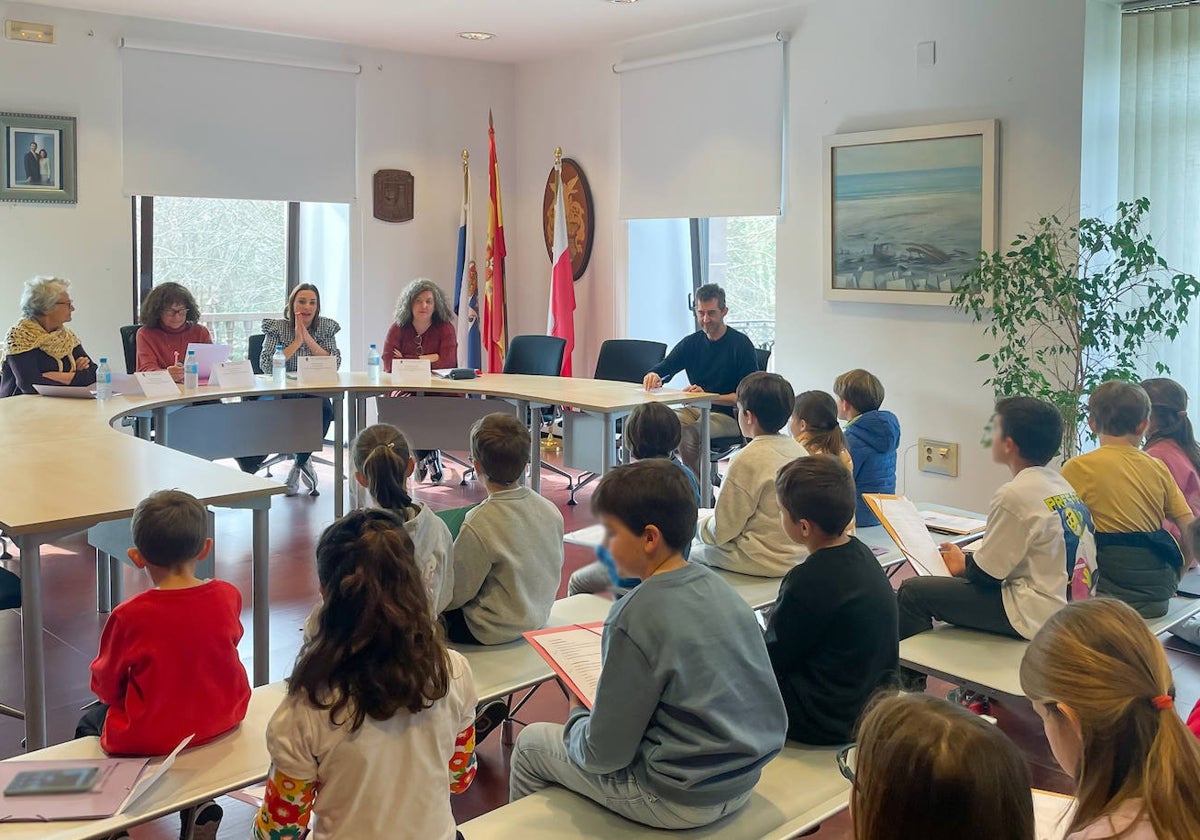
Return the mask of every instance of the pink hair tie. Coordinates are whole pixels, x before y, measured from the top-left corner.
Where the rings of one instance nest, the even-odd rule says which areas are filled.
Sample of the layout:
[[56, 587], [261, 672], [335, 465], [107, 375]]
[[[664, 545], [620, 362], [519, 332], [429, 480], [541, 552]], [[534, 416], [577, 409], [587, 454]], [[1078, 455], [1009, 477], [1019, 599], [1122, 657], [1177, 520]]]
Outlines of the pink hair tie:
[[1173, 698], [1167, 694], [1163, 694], [1151, 699], [1152, 704], [1156, 710], [1162, 711], [1173, 708], [1174, 704]]

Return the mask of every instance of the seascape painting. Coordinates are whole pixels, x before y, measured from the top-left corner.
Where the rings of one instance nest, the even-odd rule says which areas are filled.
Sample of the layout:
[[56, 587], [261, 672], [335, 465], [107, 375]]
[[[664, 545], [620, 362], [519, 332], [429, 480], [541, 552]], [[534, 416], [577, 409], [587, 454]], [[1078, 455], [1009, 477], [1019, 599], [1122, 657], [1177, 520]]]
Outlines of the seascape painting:
[[[994, 240], [994, 150], [986, 132], [870, 142], [828, 143], [828, 228], [826, 281], [834, 299], [922, 303], [944, 303], [974, 265], [981, 251], [992, 249]], [[889, 132], [872, 132], [869, 136], [848, 135], [828, 140], [867, 139]]]

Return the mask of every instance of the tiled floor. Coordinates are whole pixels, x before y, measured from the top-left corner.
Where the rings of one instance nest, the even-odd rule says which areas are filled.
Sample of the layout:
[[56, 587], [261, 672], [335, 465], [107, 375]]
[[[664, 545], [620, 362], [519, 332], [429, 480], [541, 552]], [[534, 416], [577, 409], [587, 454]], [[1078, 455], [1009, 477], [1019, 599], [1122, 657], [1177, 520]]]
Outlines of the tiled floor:
[[[43, 550], [43, 578], [49, 733], [52, 743], [71, 737], [81, 706], [93, 699], [88, 688], [88, 666], [95, 653], [104, 617], [95, 612], [94, 559], [81, 536]], [[312, 551], [321, 530], [333, 520], [331, 468], [318, 467], [324, 492], [318, 497], [277, 498], [271, 510], [271, 680], [283, 679], [289, 672], [300, 643], [299, 626], [315, 601], [317, 589]], [[219, 510], [217, 516], [217, 574], [239, 586], [244, 599], [243, 624], [250, 628], [250, 512]], [[993, 710], [1001, 726], [1027, 754], [1036, 786], [1068, 792], [1070, 783], [1053, 762], [1033, 710], [1024, 704], [1012, 707], [998, 706]], [[507, 750], [497, 733], [480, 746], [480, 773], [471, 789], [453, 802], [460, 823], [507, 801]], [[22, 705], [20, 622], [15, 610], [0, 614], [0, 703]], [[570, 508], [564, 479], [543, 472], [543, 491], [562, 511], [568, 532], [593, 523], [588, 504], [592, 485], [580, 494], [580, 505]], [[1169, 651], [1177, 682], [1179, 709], [1189, 709], [1200, 694], [1200, 664], [1193, 649]], [[421, 485], [416, 496], [438, 509], [480, 501], [484, 492], [478, 484], [460, 488], [454, 471], [441, 486]], [[536, 693], [521, 715], [523, 720], [565, 720], [566, 706], [561, 694], [551, 684]], [[224, 796], [225, 817], [220, 838], [248, 838], [254, 809]], [[0, 716], [0, 758], [19, 753], [23, 729], [19, 722]], [[134, 840], [157, 840], [178, 836], [178, 820], [165, 818], [134, 830]], [[814, 836], [820, 840], [848, 840], [852, 837], [848, 814], [827, 821]], [[569, 573], [590, 559], [584, 549], [567, 545], [562, 595]], [[149, 580], [127, 567], [124, 579], [127, 597], [147, 587]], [[244, 661], [249, 664], [252, 642], [248, 634], [240, 646]], [[950, 686], [931, 680], [930, 691], [943, 694]]]

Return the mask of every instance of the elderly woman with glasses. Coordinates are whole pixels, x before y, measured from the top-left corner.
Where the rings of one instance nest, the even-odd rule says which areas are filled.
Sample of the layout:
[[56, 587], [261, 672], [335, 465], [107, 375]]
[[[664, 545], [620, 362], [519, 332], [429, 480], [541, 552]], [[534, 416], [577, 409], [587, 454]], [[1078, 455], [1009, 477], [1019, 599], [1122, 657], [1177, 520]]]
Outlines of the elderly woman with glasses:
[[36, 394], [35, 385], [91, 386], [96, 382], [95, 369], [75, 334], [64, 325], [71, 320], [74, 308], [69, 292], [70, 281], [53, 277], [37, 277], [25, 283], [20, 303], [23, 317], [9, 330], [5, 344], [3, 362], [0, 366], [0, 398], [18, 394]]
[[183, 364], [189, 344], [210, 344], [212, 340], [208, 329], [199, 323], [200, 310], [193, 296], [187, 288], [175, 282], [166, 282], [154, 287], [144, 299], [140, 312], [141, 329], [136, 333], [136, 371], [167, 370], [176, 382], [183, 382]]

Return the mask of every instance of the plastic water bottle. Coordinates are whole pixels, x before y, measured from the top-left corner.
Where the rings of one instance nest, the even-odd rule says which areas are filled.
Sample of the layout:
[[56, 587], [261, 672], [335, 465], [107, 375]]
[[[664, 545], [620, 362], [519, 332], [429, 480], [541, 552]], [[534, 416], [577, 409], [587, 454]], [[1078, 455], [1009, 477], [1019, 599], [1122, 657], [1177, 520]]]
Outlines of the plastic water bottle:
[[101, 401], [110, 399], [113, 395], [112, 388], [112, 374], [107, 362], [107, 357], [101, 357], [96, 372], [96, 398]]
[[199, 385], [198, 374], [198, 361], [194, 350], [189, 350], [185, 359], [184, 368], [184, 386], [185, 390], [193, 390], [197, 389]]
[[284, 387], [286, 384], [286, 358], [283, 351], [283, 345], [278, 344], [272, 358], [272, 376], [274, 385], [278, 387]]
[[377, 385], [381, 384], [381, 357], [377, 349], [377, 344], [370, 344], [366, 361], [367, 367], [368, 381], [370, 385]]

